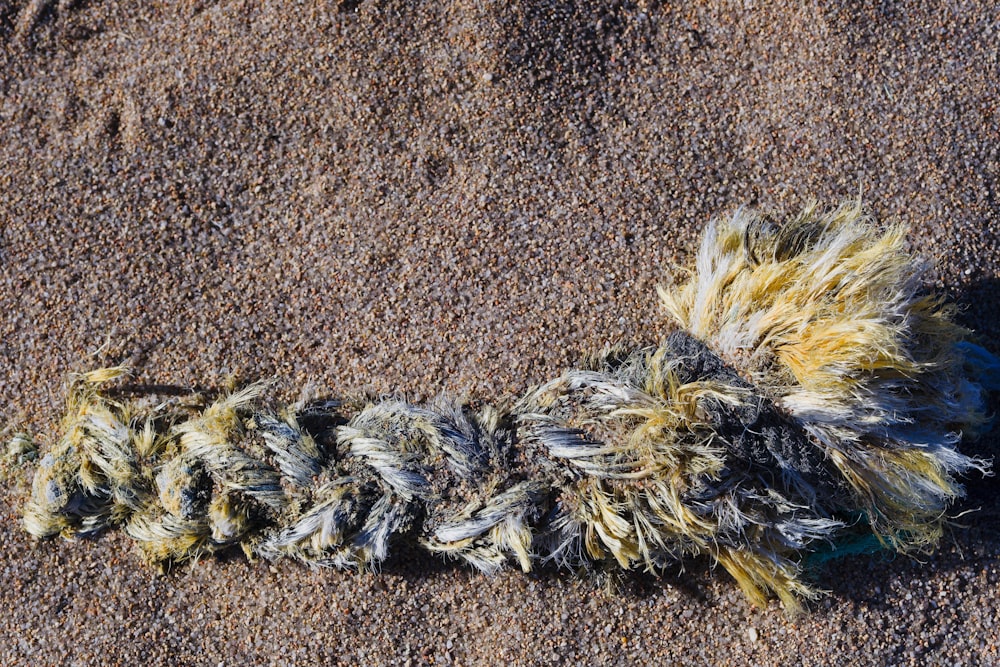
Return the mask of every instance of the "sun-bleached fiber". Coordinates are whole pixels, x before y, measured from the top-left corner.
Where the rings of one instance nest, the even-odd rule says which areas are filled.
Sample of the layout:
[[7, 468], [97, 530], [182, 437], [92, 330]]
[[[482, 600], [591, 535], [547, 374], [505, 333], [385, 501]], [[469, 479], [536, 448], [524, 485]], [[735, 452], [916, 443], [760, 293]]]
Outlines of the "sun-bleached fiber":
[[299, 487], [306, 488], [310, 486], [312, 479], [320, 473], [322, 467], [323, 455], [314, 439], [300, 427], [294, 414], [286, 414], [283, 419], [277, 419], [270, 416], [262, 416], [259, 423], [262, 433], [264, 444], [275, 454], [281, 477]]
[[802, 573], [809, 554], [855, 553], [861, 540], [909, 553], [934, 547], [953, 503], [965, 493], [960, 478], [973, 471], [989, 474], [989, 463], [962, 454], [957, 445], [986, 428], [985, 392], [1000, 387], [1000, 362], [953, 322], [954, 308], [924, 288], [928, 263], [907, 253], [904, 228], [877, 224], [854, 202], [824, 212], [813, 206], [784, 222], [746, 209], [708, 225], [687, 283], [659, 293], [676, 329], [656, 345], [629, 351], [615, 346], [516, 398], [488, 406], [442, 398], [421, 407], [396, 399], [276, 405], [265, 397], [266, 383], [183, 401], [115, 399], [103, 388], [126, 373], [119, 367], [71, 377], [60, 438], [38, 463], [24, 515], [24, 528], [37, 537], [71, 537], [120, 526], [138, 545], [145, 559], [160, 566], [239, 546], [249, 559], [290, 557], [317, 567], [376, 568], [403, 542], [492, 574], [512, 563], [527, 571], [546, 563], [575, 570], [638, 569], [655, 572], [697, 556], [725, 569], [755, 603], [776, 595], [790, 612], [820, 592]]

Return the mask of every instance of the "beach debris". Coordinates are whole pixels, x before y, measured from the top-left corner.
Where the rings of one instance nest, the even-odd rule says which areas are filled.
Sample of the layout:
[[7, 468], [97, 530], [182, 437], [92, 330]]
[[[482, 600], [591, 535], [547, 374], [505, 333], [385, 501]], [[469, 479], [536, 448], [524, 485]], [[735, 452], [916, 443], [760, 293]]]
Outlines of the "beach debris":
[[395, 543], [408, 542], [491, 574], [512, 563], [526, 572], [545, 562], [574, 570], [621, 568], [659, 572], [671, 564], [699, 556], [725, 569], [755, 603], [776, 595], [789, 611], [821, 593], [803, 572], [809, 554], [857, 553], [865, 543], [906, 553], [928, 551], [938, 542], [950, 506], [965, 493], [959, 479], [970, 471], [988, 472], [989, 464], [958, 451], [959, 441], [986, 428], [983, 385], [995, 385], [996, 358], [967, 340], [971, 334], [953, 321], [954, 308], [924, 288], [927, 263], [908, 254], [903, 227], [878, 225], [853, 203], [823, 211], [813, 207], [783, 222], [745, 209], [708, 224], [689, 281], [659, 294], [676, 328], [658, 345], [625, 352], [614, 348], [516, 398], [490, 406], [441, 399], [421, 406], [394, 399], [279, 405], [266, 397], [266, 384], [254, 384], [201, 401], [134, 401], [105, 389], [127, 373], [125, 367], [102, 369], [71, 377], [61, 439], [40, 459], [23, 524], [36, 537], [77, 536], [117, 526], [134, 539], [148, 562], [163, 564], [192, 559], [237, 546], [250, 558], [291, 558], [322, 567], [372, 568], [388, 557]]

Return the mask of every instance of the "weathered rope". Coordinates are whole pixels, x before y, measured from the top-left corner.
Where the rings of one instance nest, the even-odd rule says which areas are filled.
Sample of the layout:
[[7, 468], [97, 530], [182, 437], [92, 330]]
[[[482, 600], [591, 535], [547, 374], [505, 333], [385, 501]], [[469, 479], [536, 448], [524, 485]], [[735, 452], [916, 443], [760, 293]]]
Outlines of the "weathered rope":
[[422, 407], [391, 399], [351, 408], [332, 402], [277, 406], [263, 398], [264, 384], [251, 385], [206, 404], [197, 398], [154, 403], [111, 398], [101, 387], [126, 372], [118, 367], [73, 376], [61, 438], [40, 463], [23, 519], [27, 530], [38, 537], [72, 536], [120, 526], [153, 562], [182, 561], [239, 544], [248, 556], [297, 558], [308, 563], [338, 567], [372, 567], [387, 557], [394, 540], [406, 540], [491, 573], [513, 560], [526, 572], [542, 561], [573, 569], [599, 562], [655, 570], [687, 557], [704, 556], [723, 566], [755, 601], [775, 593], [789, 609], [817, 593], [800, 576], [803, 556], [864, 532], [903, 552], [935, 545], [949, 505], [964, 492], [955, 477], [988, 464], [959, 453], [957, 442], [984, 426], [983, 373], [997, 359], [961, 339], [968, 333], [951, 321], [952, 308], [923, 290], [924, 263], [907, 255], [902, 228], [880, 229], [851, 204], [823, 214], [811, 209], [780, 226], [747, 211], [708, 225], [690, 282], [660, 296], [679, 328], [657, 347], [601, 356], [584, 369], [571, 370], [502, 408], [442, 401]]

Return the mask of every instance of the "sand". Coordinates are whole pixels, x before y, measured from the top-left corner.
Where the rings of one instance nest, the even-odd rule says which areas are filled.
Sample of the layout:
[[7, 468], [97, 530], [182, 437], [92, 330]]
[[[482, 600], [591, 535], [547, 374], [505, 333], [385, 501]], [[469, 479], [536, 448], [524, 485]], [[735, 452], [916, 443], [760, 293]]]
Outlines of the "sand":
[[[878, 218], [910, 224], [913, 248], [937, 263], [933, 286], [951, 295], [985, 347], [1000, 351], [1000, 12], [989, 3], [811, 5], [800, 10], [770, 9], [767, 3], [554, 2], [415, 2], [384, 0], [325, 2], [145, 2], [6, 0], [0, 8], [0, 429], [30, 431], [44, 449], [56, 439], [66, 373], [112, 363], [131, 363], [138, 382], [213, 388], [234, 373], [247, 380], [273, 377], [282, 398], [394, 393], [419, 402], [441, 393], [491, 401], [524, 391], [604, 345], [653, 343], [669, 330], [653, 288], [681, 277], [705, 221], [744, 205], [783, 211], [861, 196]], [[749, 604], [727, 576], [696, 563], [660, 578], [635, 578], [613, 595], [592, 581], [552, 571], [484, 577], [456, 565], [401, 553], [377, 573], [354, 574], [226, 557], [177, 568], [164, 576], [144, 566], [124, 535], [111, 533], [92, 540], [36, 542], [20, 530], [19, 513], [34, 465], [5, 462], [0, 471], [0, 663], [7, 665], [612, 664], [777, 664], [982, 665], [998, 663], [1000, 507], [995, 479], [971, 478], [963, 515], [931, 557], [849, 557], [816, 574], [831, 594], [800, 619]], [[962, 444], [969, 453], [994, 456], [996, 436]]]

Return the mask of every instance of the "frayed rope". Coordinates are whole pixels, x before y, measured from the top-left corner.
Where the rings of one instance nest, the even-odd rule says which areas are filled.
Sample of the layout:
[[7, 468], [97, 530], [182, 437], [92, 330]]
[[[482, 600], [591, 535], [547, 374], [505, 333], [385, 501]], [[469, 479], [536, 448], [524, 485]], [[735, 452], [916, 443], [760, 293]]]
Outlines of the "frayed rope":
[[[989, 464], [958, 452], [958, 440], [986, 428], [983, 391], [997, 388], [1000, 360], [965, 339], [968, 333], [952, 321], [952, 308], [923, 289], [924, 262], [909, 257], [900, 227], [880, 228], [852, 204], [825, 213], [810, 209], [782, 224], [745, 210], [707, 227], [690, 282], [661, 296], [678, 329], [657, 347], [604, 355], [499, 407], [441, 401], [421, 407], [390, 399], [358, 405], [321, 402], [280, 406], [266, 399], [259, 383], [209, 400], [199, 396], [155, 402], [112, 398], [104, 388], [127, 372], [119, 367], [73, 376], [61, 438], [40, 461], [24, 513], [24, 527], [38, 537], [82, 535], [118, 526], [136, 541], [148, 561], [160, 564], [197, 558], [238, 544], [249, 557], [290, 557], [312, 564], [344, 568], [377, 566], [401, 540], [492, 573], [511, 561], [527, 571], [544, 561], [572, 569], [608, 566], [656, 571], [685, 558], [706, 557], [725, 568], [755, 602], [776, 594], [792, 611], [819, 593], [803, 576], [803, 568], [845, 554], [866, 553], [876, 545], [905, 552], [934, 547], [950, 505], [965, 493], [957, 477]], [[849, 518], [866, 516], [866, 536]]]

